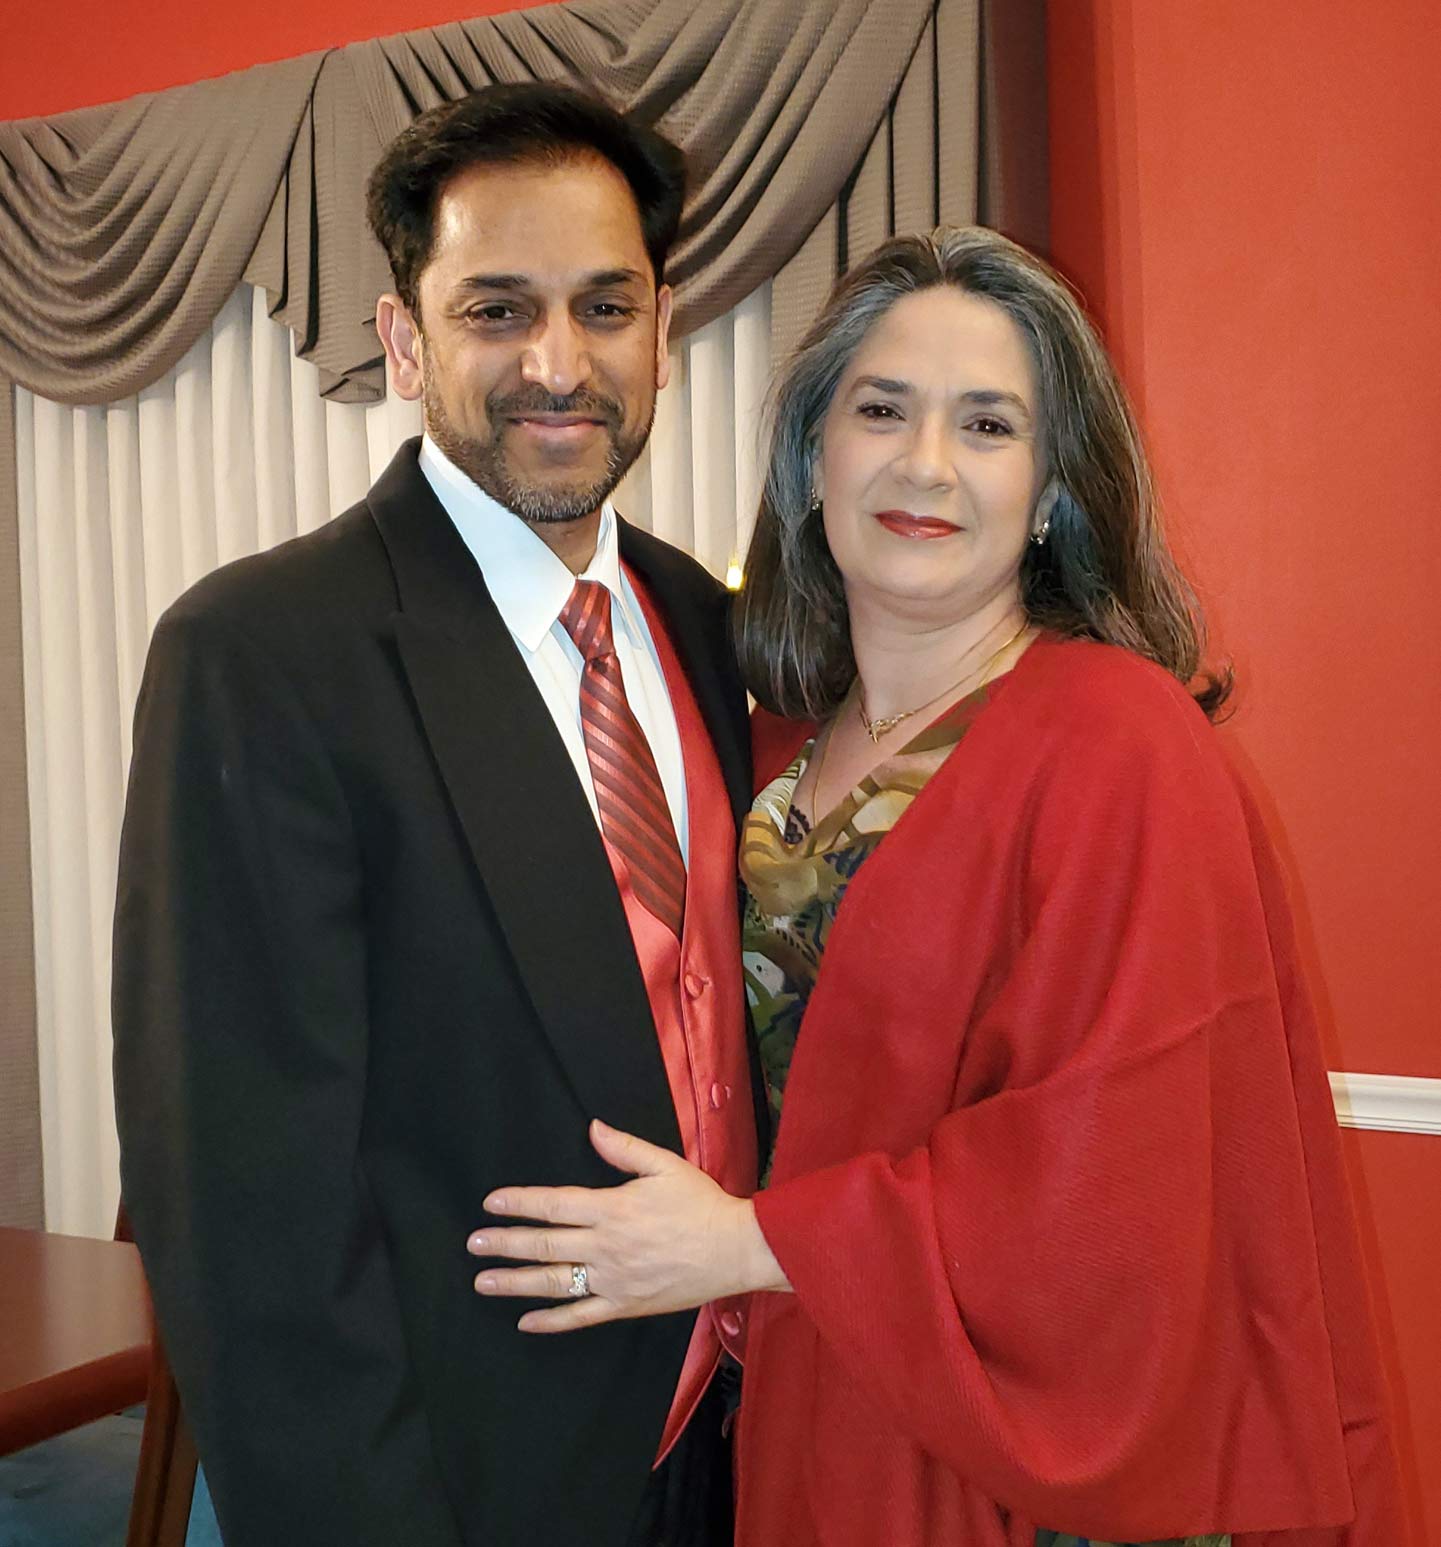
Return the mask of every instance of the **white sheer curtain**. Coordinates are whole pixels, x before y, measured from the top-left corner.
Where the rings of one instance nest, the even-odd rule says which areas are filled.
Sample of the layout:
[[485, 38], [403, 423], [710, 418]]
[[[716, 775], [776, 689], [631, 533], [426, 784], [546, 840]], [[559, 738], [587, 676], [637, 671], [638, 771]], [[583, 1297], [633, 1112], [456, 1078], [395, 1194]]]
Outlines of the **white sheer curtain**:
[[[289, 332], [266, 317], [263, 294], [242, 286], [174, 372], [136, 397], [102, 408], [68, 409], [19, 391], [17, 409], [22, 603], [46, 1222], [51, 1231], [109, 1236], [119, 1193], [110, 1068], [109, 959], [116, 859], [134, 705], [150, 631], [171, 600], [210, 569], [315, 526], [359, 499], [402, 439], [420, 430], [417, 406], [392, 400], [368, 407], [325, 403], [319, 396], [315, 370], [292, 356]], [[692, 552], [721, 577], [745, 546], [759, 490], [761, 409], [769, 371], [769, 285], [673, 349], [671, 385], [661, 396], [651, 445], [616, 497], [626, 516]]]

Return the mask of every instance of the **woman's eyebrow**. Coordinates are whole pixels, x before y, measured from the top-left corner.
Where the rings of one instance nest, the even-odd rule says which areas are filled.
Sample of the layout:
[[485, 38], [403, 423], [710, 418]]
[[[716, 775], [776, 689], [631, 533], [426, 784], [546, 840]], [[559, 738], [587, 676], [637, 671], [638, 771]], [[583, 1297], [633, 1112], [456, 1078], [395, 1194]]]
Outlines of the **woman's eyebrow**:
[[994, 406], [1009, 405], [1029, 417], [1031, 411], [1024, 399], [1016, 393], [999, 389], [972, 389], [960, 394], [962, 400], [982, 406]]
[[878, 391], [892, 395], [901, 396], [908, 395], [914, 390], [911, 384], [903, 380], [870, 375], [858, 377], [852, 387], [852, 391], [865, 389]]

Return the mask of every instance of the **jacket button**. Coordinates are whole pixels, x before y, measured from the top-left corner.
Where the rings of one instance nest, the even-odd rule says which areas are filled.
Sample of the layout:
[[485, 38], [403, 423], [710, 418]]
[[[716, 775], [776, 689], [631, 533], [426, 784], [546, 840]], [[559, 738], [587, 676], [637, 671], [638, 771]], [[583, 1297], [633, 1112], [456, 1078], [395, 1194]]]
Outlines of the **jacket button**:
[[706, 980], [694, 972], [688, 972], [684, 974], [683, 985], [687, 996], [692, 999], [698, 999], [703, 992], [706, 985]]
[[710, 1099], [713, 1109], [719, 1111], [724, 1107], [730, 1096], [731, 1092], [730, 1087], [716, 1080], [710, 1087]]
[[743, 1314], [734, 1310], [727, 1310], [721, 1314], [719, 1319], [722, 1332], [727, 1336], [734, 1339], [739, 1337], [743, 1329]]

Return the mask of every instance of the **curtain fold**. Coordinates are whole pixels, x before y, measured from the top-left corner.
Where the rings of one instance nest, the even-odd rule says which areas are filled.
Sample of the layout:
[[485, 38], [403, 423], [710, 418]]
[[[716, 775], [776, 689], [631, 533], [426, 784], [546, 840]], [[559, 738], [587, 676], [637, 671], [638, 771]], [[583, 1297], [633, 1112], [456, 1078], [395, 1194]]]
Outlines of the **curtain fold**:
[[[58, 118], [0, 125], [0, 372], [50, 400], [78, 405], [122, 398], [159, 379], [202, 333], [242, 277], [266, 291], [272, 313], [295, 333], [297, 351], [318, 368], [321, 393], [341, 401], [378, 401], [383, 391], [373, 301], [390, 284], [385, 259], [364, 225], [364, 184], [384, 144], [419, 111], [494, 80], [563, 79], [589, 85], [678, 140], [691, 160], [692, 184], [673, 264], [679, 336], [706, 325], [777, 273], [785, 274], [775, 308], [776, 346], [791, 343], [840, 267], [890, 231], [977, 216], [982, 106], [1009, 103], [1007, 92], [981, 91], [981, 0], [577, 0], [349, 46]], [[1043, 21], [1039, 0], [995, 0], [997, 45], [1034, 64]], [[1020, 186], [1010, 161], [994, 153], [996, 188]], [[1004, 122], [983, 136], [988, 147], [1008, 144]], [[1044, 135], [1029, 134], [1025, 157], [1043, 157]], [[1016, 73], [999, 61], [986, 79], [1011, 81]]]
[[32, 904], [31, 831], [27, 771], [19, 561], [18, 495], [14, 424], [15, 390], [0, 380], [0, 723], [6, 730], [0, 741], [0, 1008], [0, 1175], [0, 1226], [39, 1228], [43, 1222], [37, 1042], [35, 961]]
[[49, 120], [0, 124], [0, 373], [57, 402], [100, 403], [127, 396], [161, 377], [186, 351], [238, 284], [272, 201], [323, 55], [312, 55]]

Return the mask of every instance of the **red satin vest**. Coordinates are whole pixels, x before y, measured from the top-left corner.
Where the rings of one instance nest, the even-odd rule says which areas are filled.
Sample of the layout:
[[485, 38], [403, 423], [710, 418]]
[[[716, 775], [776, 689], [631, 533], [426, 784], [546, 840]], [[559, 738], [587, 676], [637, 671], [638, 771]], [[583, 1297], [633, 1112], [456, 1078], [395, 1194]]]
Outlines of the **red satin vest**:
[[[677, 1117], [685, 1157], [734, 1195], [750, 1196], [757, 1184], [757, 1147], [746, 1038], [735, 857], [738, 838], [720, 764], [661, 614], [632, 570], [626, 571], [647, 620], [670, 697], [682, 751], [691, 837], [684, 923], [680, 941], [636, 899], [622, 859], [609, 843], [605, 844], [641, 967]], [[657, 1456], [657, 1464], [669, 1452], [703, 1395], [716, 1368], [722, 1347], [739, 1359], [744, 1346], [746, 1303], [742, 1297], [706, 1305], [698, 1314]]]

